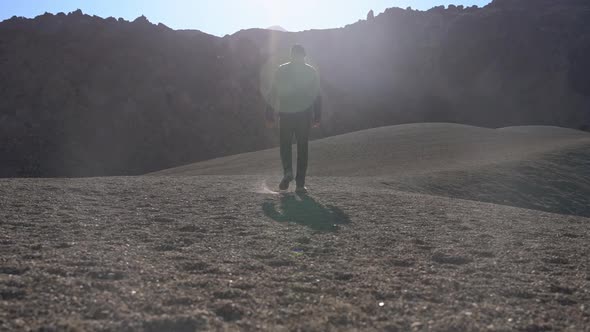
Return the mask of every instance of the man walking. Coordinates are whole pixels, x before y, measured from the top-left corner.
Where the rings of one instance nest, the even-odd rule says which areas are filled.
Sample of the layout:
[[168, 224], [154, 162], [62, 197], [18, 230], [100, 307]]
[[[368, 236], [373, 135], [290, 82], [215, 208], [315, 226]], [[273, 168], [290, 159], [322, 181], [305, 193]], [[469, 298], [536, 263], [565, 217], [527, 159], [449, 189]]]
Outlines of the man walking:
[[294, 135], [297, 143], [297, 156], [296, 193], [306, 193], [305, 182], [308, 160], [308, 144], [310, 128], [313, 121], [313, 127], [319, 127], [321, 116], [321, 100], [319, 78], [316, 70], [305, 62], [306, 50], [300, 45], [294, 45], [291, 50], [291, 61], [282, 65], [276, 70], [272, 84], [269, 102], [266, 112], [267, 125], [272, 126], [275, 122], [274, 114], [276, 109], [279, 114], [280, 138], [280, 153], [284, 174], [283, 178], [279, 186], [279, 190], [287, 190], [293, 178], [292, 159], [292, 139]]

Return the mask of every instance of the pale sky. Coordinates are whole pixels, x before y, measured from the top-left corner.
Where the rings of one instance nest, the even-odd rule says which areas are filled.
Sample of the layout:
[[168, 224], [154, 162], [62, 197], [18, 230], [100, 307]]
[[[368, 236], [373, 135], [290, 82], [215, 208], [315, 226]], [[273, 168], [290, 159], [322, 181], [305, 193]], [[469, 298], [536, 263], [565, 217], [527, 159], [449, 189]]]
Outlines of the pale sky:
[[162, 23], [174, 29], [197, 29], [210, 34], [221, 36], [249, 28], [264, 28], [275, 25], [279, 25], [290, 31], [313, 29], [338, 28], [365, 18], [369, 10], [373, 9], [376, 15], [391, 7], [405, 8], [409, 6], [415, 9], [426, 10], [438, 5], [461, 4], [466, 6], [477, 5], [481, 7], [487, 5], [491, 0], [459, 0], [452, 2], [441, 0], [323, 0], [223, 0], [204, 1], [200, 0], [33, 0], [0, 0], [0, 21], [16, 15], [30, 18], [45, 13], [71, 12], [79, 8], [86, 14], [108, 17], [110, 16], [132, 20], [144, 14], [152, 23]]

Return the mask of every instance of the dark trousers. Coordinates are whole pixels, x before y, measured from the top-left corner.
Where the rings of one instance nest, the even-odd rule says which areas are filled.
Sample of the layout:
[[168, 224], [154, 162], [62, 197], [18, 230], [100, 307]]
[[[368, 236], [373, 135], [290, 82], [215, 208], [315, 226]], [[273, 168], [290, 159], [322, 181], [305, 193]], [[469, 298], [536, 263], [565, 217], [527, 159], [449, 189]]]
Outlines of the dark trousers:
[[292, 139], [294, 135], [297, 143], [297, 173], [295, 178], [297, 186], [301, 187], [305, 185], [305, 180], [308, 162], [308, 144], [311, 121], [311, 112], [305, 111], [306, 112], [288, 113], [280, 113], [280, 152], [282, 164], [285, 176], [293, 175], [292, 162]]

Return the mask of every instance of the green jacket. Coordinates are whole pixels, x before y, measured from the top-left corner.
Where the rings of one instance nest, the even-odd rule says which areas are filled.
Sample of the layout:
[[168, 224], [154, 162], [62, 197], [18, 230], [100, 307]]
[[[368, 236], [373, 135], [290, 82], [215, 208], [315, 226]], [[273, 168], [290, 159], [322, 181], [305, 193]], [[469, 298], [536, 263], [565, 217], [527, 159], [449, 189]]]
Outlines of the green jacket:
[[313, 110], [315, 120], [319, 121], [321, 114], [321, 102], [319, 78], [317, 71], [311, 66], [303, 62], [290, 62], [279, 66], [275, 73], [272, 85], [269, 99], [270, 107], [267, 111], [267, 117], [273, 118], [272, 114], [275, 109], [280, 113], [293, 113]]

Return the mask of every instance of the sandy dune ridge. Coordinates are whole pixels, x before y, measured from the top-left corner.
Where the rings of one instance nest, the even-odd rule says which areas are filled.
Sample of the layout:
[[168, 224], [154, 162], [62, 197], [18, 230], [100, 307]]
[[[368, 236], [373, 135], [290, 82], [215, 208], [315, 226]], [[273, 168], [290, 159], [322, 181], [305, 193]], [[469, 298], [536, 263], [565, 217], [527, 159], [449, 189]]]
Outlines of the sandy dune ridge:
[[[565, 128], [536, 126], [493, 129], [446, 123], [421, 123], [377, 128], [321, 139], [310, 143], [310, 163], [309, 176], [378, 176], [401, 177], [447, 170], [462, 169], [529, 159], [543, 153], [590, 143], [590, 133]], [[281, 169], [277, 148], [267, 150], [241, 154], [155, 172], [150, 175], [220, 175], [279, 174]]]
[[[528, 126], [491, 129], [456, 124], [436, 123], [423, 123], [377, 128], [333, 137], [312, 142], [310, 148], [310, 176], [363, 177], [361, 186], [369, 183], [376, 188], [384, 186], [397, 190], [481, 201], [527, 208], [550, 212], [590, 217], [590, 134], [582, 131], [548, 126]], [[261, 151], [231, 156], [156, 172], [152, 175], [237, 175], [241, 174], [280, 175], [280, 162], [277, 149]]]

